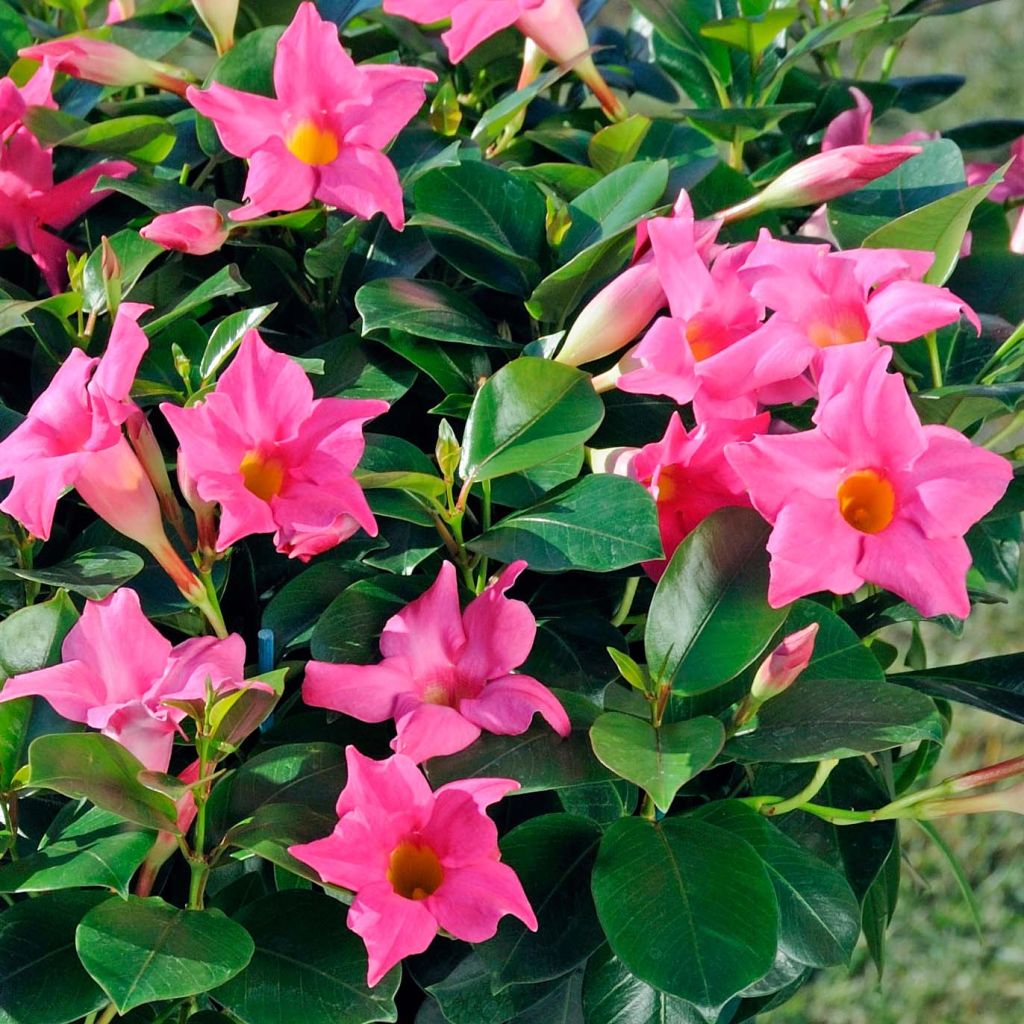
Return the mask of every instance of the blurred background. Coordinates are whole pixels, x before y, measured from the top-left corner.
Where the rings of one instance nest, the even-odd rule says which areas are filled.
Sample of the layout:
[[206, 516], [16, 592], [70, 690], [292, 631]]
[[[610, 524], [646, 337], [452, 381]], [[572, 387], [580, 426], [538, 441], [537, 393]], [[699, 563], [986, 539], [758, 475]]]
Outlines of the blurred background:
[[[980, 934], [947, 862], [930, 838], [911, 822], [903, 826], [904, 854], [900, 899], [890, 931], [884, 975], [880, 978], [862, 942], [850, 967], [824, 970], [786, 1006], [757, 1018], [768, 1024], [1024, 1024], [1024, 825], [1020, 816], [1002, 813], [939, 821], [936, 828], [957, 857], [974, 892], [981, 920]], [[875, 137], [879, 142], [915, 127], [939, 131], [979, 119], [1024, 118], [1024, 0], [972, 0], [980, 5], [949, 16], [925, 18], [913, 29], [893, 71], [896, 77], [942, 73], [964, 75], [968, 83], [951, 99], [914, 117], [895, 111], [884, 114], [877, 123]], [[922, 629], [929, 666], [949, 665], [981, 657], [1024, 650], [1024, 594], [1007, 594], [1008, 604], [977, 607], [960, 639], [928, 623]], [[936, 779], [1024, 753], [1024, 727], [958, 705], [954, 726], [935, 774]], [[630, 17], [626, 0], [612, 0], [600, 19], [621, 26]], [[894, 627], [883, 635], [905, 655], [910, 644], [910, 630]], [[864, 0], [860, 6], [873, 7], [876, 0]]]

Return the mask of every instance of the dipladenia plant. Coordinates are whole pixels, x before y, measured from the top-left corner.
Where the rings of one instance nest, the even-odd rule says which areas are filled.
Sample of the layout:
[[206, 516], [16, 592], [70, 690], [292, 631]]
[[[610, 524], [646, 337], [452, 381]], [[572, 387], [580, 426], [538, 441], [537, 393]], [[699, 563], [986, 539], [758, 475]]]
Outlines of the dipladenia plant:
[[0, 1020], [29, 1024], [126, 1021], [264, 1024], [742, 1022], [784, 1003], [822, 967], [848, 963], [862, 934], [879, 968], [899, 889], [902, 828], [962, 814], [1024, 812], [1021, 756], [945, 778], [934, 769], [958, 703], [1020, 720], [1024, 653], [935, 667], [922, 646], [921, 621], [960, 634], [975, 604], [1002, 601], [1018, 584], [1024, 500], [1022, 141], [1003, 117], [892, 136], [885, 114], [933, 105], [957, 83], [898, 63], [904, 35], [922, 18], [955, 14], [964, 3], [640, 2], [628, 18], [569, 0], [387, 0], [375, 3], [88, 2], [51, 6], [0, 2], [0, 1006]]

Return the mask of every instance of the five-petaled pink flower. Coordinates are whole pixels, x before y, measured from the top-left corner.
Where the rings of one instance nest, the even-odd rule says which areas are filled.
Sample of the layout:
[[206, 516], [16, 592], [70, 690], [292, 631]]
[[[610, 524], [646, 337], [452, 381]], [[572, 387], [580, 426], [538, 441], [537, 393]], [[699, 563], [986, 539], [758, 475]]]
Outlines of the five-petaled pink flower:
[[367, 983], [373, 987], [402, 958], [425, 951], [441, 927], [456, 938], [475, 943], [494, 937], [500, 918], [510, 913], [535, 932], [538, 924], [515, 871], [500, 861], [496, 827], [484, 809], [520, 786], [515, 780], [487, 778], [451, 782], [434, 791], [411, 759], [399, 753], [379, 763], [347, 747], [348, 780], [337, 802], [338, 823], [329, 837], [288, 848], [293, 856], [315, 869], [324, 882], [355, 891], [347, 925], [364, 940], [368, 953]]
[[215, 693], [241, 688], [244, 677], [245, 644], [237, 634], [223, 639], [197, 636], [173, 647], [144, 616], [136, 592], [124, 587], [101, 601], [88, 601], [81, 617], [69, 632], [62, 645], [62, 664], [8, 678], [0, 693], [0, 702], [27, 696], [41, 696], [65, 719], [85, 723], [122, 744], [149, 770], [167, 771], [174, 738], [185, 712], [165, 702], [204, 699], [208, 680]]
[[507, 566], [495, 581], [461, 612], [454, 564], [445, 562], [431, 588], [387, 621], [380, 640], [382, 662], [372, 665], [333, 664], [311, 661], [307, 666], [302, 698], [307, 704], [332, 709], [372, 723], [394, 718], [398, 733], [391, 747], [417, 762], [465, 749], [484, 731], [512, 736], [525, 732], [537, 712], [563, 737], [572, 728], [562, 705], [545, 686], [533, 678], [512, 672], [527, 659], [535, 638], [537, 622], [526, 603], [504, 597], [526, 565], [522, 560]]
[[647, 488], [657, 503], [659, 526], [665, 558], [643, 563], [643, 569], [655, 580], [660, 579], [672, 555], [683, 540], [702, 520], [720, 507], [752, 507], [742, 481], [724, 456], [725, 446], [734, 442], [747, 440], [768, 430], [769, 413], [742, 420], [708, 419], [688, 433], [677, 413], [673, 413], [664, 437], [616, 460], [614, 471], [637, 480]]
[[278, 44], [274, 66], [275, 99], [248, 93], [212, 81], [205, 91], [190, 87], [186, 94], [191, 105], [213, 121], [225, 149], [250, 161], [244, 196], [250, 203], [228, 215], [234, 220], [253, 219], [274, 211], [295, 211], [315, 198], [366, 219], [381, 211], [397, 230], [404, 225], [402, 190], [395, 167], [381, 152], [423, 104], [424, 85], [437, 77], [426, 69], [389, 64], [356, 65], [341, 46], [336, 25], [321, 18], [312, 2], [302, 3]]
[[230, 231], [219, 211], [212, 206], [196, 205], [157, 216], [147, 225], [140, 229], [140, 236], [169, 250], [184, 252], [193, 255], [207, 255], [220, 249], [228, 239]]
[[976, 447], [958, 431], [939, 425], [922, 426], [912, 406], [902, 376], [885, 372], [893, 350], [859, 345], [840, 348], [823, 364], [814, 430], [782, 436], [763, 436], [729, 446], [725, 453], [749, 491], [754, 506], [774, 527], [767, 546], [772, 557], [768, 602], [778, 608], [799, 597], [823, 590], [847, 595], [869, 581], [900, 595], [928, 617], [946, 613], [965, 618], [971, 610], [964, 579], [972, 559], [962, 535], [997, 503], [1012, 478], [1012, 467], [1003, 457]]
[[55, 110], [57, 105], [51, 94], [55, 71], [53, 61], [49, 58], [44, 61], [25, 85], [19, 87], [9, 76], [0, 80], [0, 142], [6, 142], [14, 132], [20, 129], [27, 131], [22, 124], [22, 119], [29, 106], [41, 106]]
[[220, 378], [214, 391], [198, 404], [185, 408], [166, 403], [160, 406], [178, 438], [195, 490], [204, 501], [221, 505], [217, 551], [224, 551], [243, 537], [272, 532], [277, 550], [305, 561], [350, 537], [361, 527], [374, 536], [378, 528], [361, 489], [351, 475], [364, 452], [363, 424], [388, 410], [385, 401], [329, 398], [314, 400], [312, 386], [304, 371], [289, 357], [270, 349], [255, 330], [248, 331], [232, 364]]
[[74, 347], [21, 424], [0, 443], [0, 479], [14, 476], [14, 485], [0, 508], [19, 521], [31, 534], [44, 540], [49, 539], [56, 504], [63, 491], [72, 486], [89, 507], [118, 531], [146, 547], [185, 595], [202, 593], [202, 585], [187, 568], [165, 535], [158, 498], [148, 474], [124, 435], [122, 425], [140, 411], [128, 395], [148, 340], [136, 321], [149, 306], [124, 302], [119, 308], [104, 355], [95, 359]]

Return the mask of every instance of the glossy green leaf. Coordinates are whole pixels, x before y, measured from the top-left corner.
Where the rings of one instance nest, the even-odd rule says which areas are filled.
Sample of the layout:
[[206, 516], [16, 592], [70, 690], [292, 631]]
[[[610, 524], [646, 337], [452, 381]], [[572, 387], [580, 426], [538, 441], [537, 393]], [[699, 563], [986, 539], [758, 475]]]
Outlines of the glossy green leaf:
[[43, 568], [22, 569], [11, 566], [0, 566], [0, 578], [7, 577], [29, 580], [76, 593], [91, 600], [101, 600], [139, 573], [144, 565], [142, 558], [133, 552], [111, 548], [100, 548], [76, 553], [66, 560], [52, 566]]
[[46, 147], [59, 145], [93, 151], [113, 156], [121, 156], [148, 163], [160, 163], [171, 151], [177, 138], [174, 126], [166, 118], [144, 115], [110, 118], [94, 123], [86, 122], [63, 111], [44, 107], [28, 107], [23, 120]]
[[539, 920], [536, 933], [509, 915], [502, 919], [495, 937], [475, 947], [478, 954], [492, 971], [493, 989], [500, 991], [510, 985], [550, 980], [559, 977], [585, 960], [603, 941], [591, 894], [591, 873], [602, 831], [592, 820], [565, 814], [551, 814], [533, 818], [516, 827], [501, 840], [502, 860], [514, 869]]
[[845, 877], [838, 871], [782, 833], [764, 817], [739, 801], [716, 801], [698, 809], [694, 815], [701, 820], [727, 830], [747, 841], [759, 854], [766, 866], [774, 887], [780, 910], [780, 951], [803, 964], [820, 967], [849, 962], [860, 933], [860, 907]]
[[29, 776], [26, 784], [34, 788], [50, 789], [73, 798], [85, 798], [100, 807], [147, 828], [177, 832], [175, 804], [166, 796], [143, 785], [139, 777], [144, 768], [132, 754], [117, 742], [99, 733], [39, 736], [29, 747]]
[[237, 265], [231, 264], [222, 268], [186, 295], [169, 311], [144, 325], [147, 332], [151, 337], [186, 314], [218, 298], [249, 290], [249, 285], [241, 278]]
[[127, 896], [129, 882], [154, 844], [155, 832], [134, 828], [117, 815], [105, 810], [69, 804], [51, 826], [37, 852], [0, 865], [0, 892], [36, 892], [92, 886], [102, 886]]
[[701, 27], [700, 32], [703, 37], [717, 40], [752, 55], [758, 55], [768, 48], [778, 35], [788, 29], [799, 16], [799, 12], [791, 7], [768, 11], [758, 16], [725, 18], [710, 22]]
[[595, 133], [588, 147], [588, 157], [593, 166], [606, 175], [632, 162], [652, 124], [650, 119], [640, 114], [634, 114], [625, 120], [608, 126]]
[[[108, 237], [108, 243], [116, 255], [121, 268], [121, 293], [123, 298], [128, 296], [147, 267], [165, 251], [162, 247], [142, 237], [136, 230], [119, 231]], [[102, 272], [102, 248], [98, 245], [89, 255], [84, 269], [82, 286], [84, 307], [88, 313], [101, 313], [106, 311], [107, 304]]]
[[907, 688], [865, 679], [814, 679], [806, 672], [783, 693], [764, 704], [759, 712], [755, 728], [733, 738], [726, 748], [726, 753], [743, 761], [777, 761], [794, 762], [849, 757], [870, 753], [921, 740], [941, 741], [943, 737], [942, 723], [932, 700]]
[[824, 606], [812, 601], [802, 599], [794, 603], [781, 632], [788, 634], [796, 632], [813, 623], [818, 623], [811, 660], [804, 672], [808, 679], [863, 679], [879, 682], [884, 681], [884, 674], [878, 661], [858, 635], [844, 620]]
[[465, 479], [485, 480], [534, 467], [570, 450], [587, 440], [600, 424], [603, 414], [602, 400], [594, 391], [588, 375], [574, 368], [535, 357], [521, 357], [508, 364], [487, 380], [477, 393], [465, 428], [460, 474]]
[[535, 572], [556, 572], [578, 569], [606, 572], [662, 556], [662, 549], [655, 504], [644, 487], [627, 478], [608, 474], [595, 474], [586, 476], [534, 506], [503, 518], [489, 530], [468, 543], [469, 549], [506, 563], [524, 558]]
[[655, 678], [670, 681], [676, 693], [693, 694], [709, 690], [734, 677], [757, 657], [786, 617], [787, 609], [773, 609], [767, 604], [768, 556], [765, 547], [770, 527], [751, 509], [723, 508], [701, 522], [677, 549], [658, 585], [647, 620], [645, 646], [648, 666]]
[[55, 664], [60, 660], [61, 646], [66, 635], [78, 620], [78, 613], [67, 594], [61, 591], [51, 599], [15, 611], [0, 623], [0, 673], [4, 678]]
[[967, 663], [893, 675], [892, 681], [928, 695], [969, 705], [1020, 723], [1024, 723], [1024, 654], [1011, 654], [977, 660]]
[[244, 928], [216, 910], [191, 910], [174, 907], [157, 897], [143, 898], [132, 896], [127, 899], [111, 898], [89, 911], [78, 925], [75, 943], [82, 964], [122, 1014], [135, 1007], [158, 1000], [175, 999], [202, 993], [234, 976], [249, 963], [255, 944]]
[[83, 968], [75, 951], [75, 930], [83, 915], [109, 898], [107, 893], [82, 890], [45, 894], [4, 909], [0, 916], [0, 1024], [70, 1024], [102, 1008], [108, 1000], [103, 992]]
[[639, 818], [623, 818], [605, 832], [593, 877], [593, 892], [598, 914], [612, 950], [632, 974], [654, 987], [709, 1010], [719, 1007], [769, 970], [775, 958], [780, 916], [773, 887], [761, 858], [746, 841], [725, 830], [690, 818], [668, 818], [657, 825]]
[[200, 376], [205, 382], [214, 378], [222, 366], [237, 348], [248, 331], [256, 328], [276, 307], [272, 304], [244, 310], [231, 314], [218, 323], [211, 333], [199, 365]]
[[267, 896], [242, 908], [236, 919], [252, 937], [256, 948], [248, 968], [212, 993], [213, 998], [246, 1024], [289, 1024], [298, 1020], [306, 1024], [364, 1024], [398, 1020], [393, 1000], [402, 972], [396, 966], [371, 990], [366, 985], [367, 955], [361, 939], [346, 927], [347, 906], [314, 891], [289, 890]]
[[514, 347], [495, 334], [492, 324], [479, 309], [457, 292], [438, 283], [398, 278], [382, 278], [363, 285], [356, 294], [355, 304], [363, 320], [363, 334], [380, 329], [395, 329], [420, 337], [443, 341], [502, 348]]
[[629, 715], [607, 711], [599, 717], [591, 728], [590, 735], [594, 751], [599, 760], [618, 775], [633, 782], [648, 793], [660, 810], [667, 813], [679, 789], [708, 766], [720, 751], [725, 741], [724, 728], [718, 719], [708, 716], [662, 725], [658, 730], [647, 722]]

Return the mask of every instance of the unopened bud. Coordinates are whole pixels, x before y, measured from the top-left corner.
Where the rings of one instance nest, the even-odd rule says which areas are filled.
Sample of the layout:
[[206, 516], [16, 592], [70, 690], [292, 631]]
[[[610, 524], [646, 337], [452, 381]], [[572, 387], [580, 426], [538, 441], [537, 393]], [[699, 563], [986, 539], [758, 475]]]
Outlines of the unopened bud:
[[813, 623], [786, 637], [761, 664], [755, 675], [750, 692], [753, 699], [760, 703], [780, 694], [789, 688], [810, 662], [813, 652], [815, 639], [819, 627], [818, 623]]
[[442, 419], [438, 431], [438, 437], [435, 448], [435, 456], [442, 475], [446, 482], [450, 483], [454, 478], [461, 455], [461, 446], [450, 424], [446, 419]]
[[107, 309], [111, 317], [116, 316], [121, 300], [121, 282], [122, 270], [120, 261], [109, 240], [104, 234], [101, 238], [101, 274], [107, 305]]
[[218, 55], [222, 55], [234, 46], [234, 32], [240, 0], [192, 0], [194, 7], [213, 38]]
[[1024, 815], [1024, 781], [1008, 788], [988, 793], [924, 801], [915, 807], [915, 817], [923, 820], [959, 815], [1005, 811]]
[[142, 237], [169, 250], [184, 252], [193, 255], [207, 255], [220, 249], [228, 239], [230, 231], [219, 211], [212, 206], [198, 205], [159, 215], [148, 225], [139, 230]]

